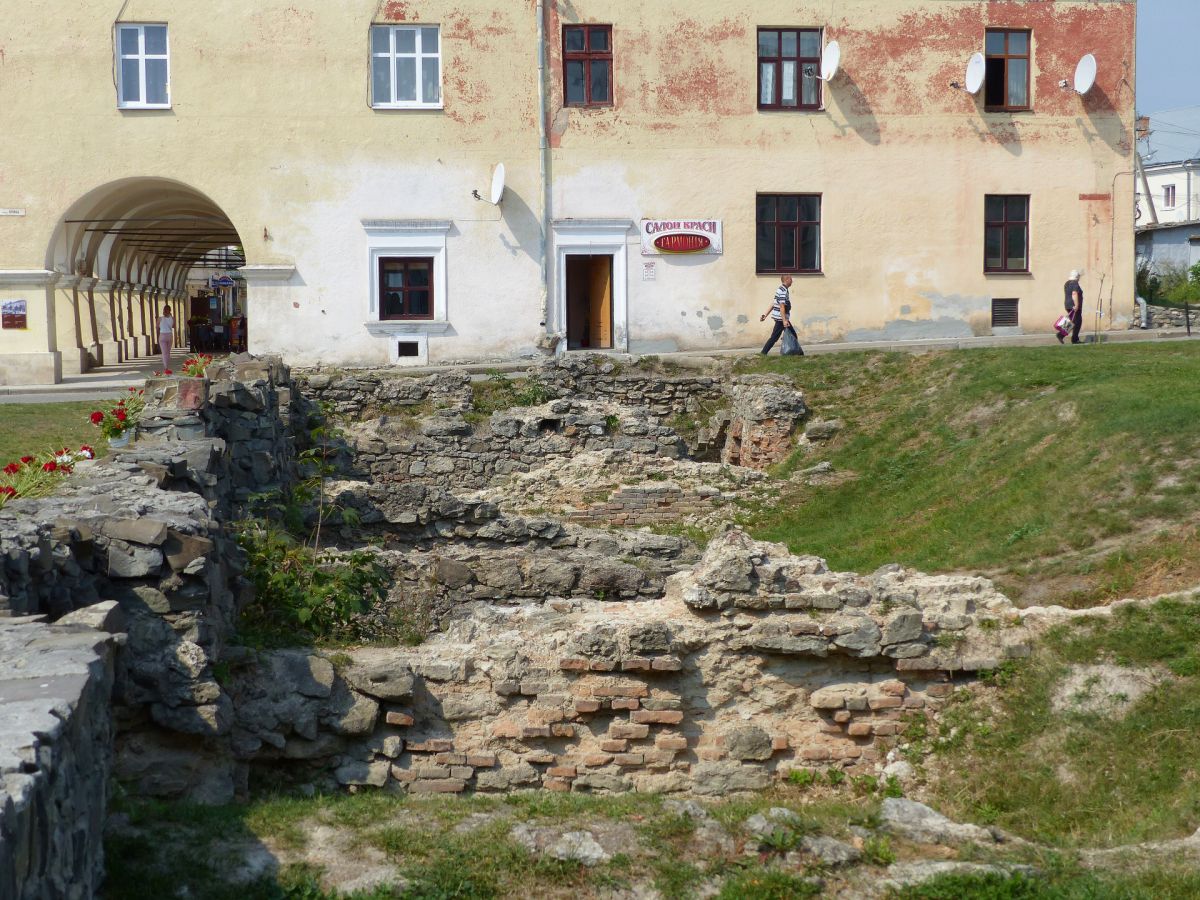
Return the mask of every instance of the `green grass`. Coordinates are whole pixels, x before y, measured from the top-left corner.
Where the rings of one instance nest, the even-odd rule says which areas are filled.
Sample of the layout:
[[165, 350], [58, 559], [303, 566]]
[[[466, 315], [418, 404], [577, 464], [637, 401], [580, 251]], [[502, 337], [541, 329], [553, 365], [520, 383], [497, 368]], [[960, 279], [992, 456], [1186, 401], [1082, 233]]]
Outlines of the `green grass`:
[[[785, 542], [793, 551], [823, 555], [835, 568], [866, 572], [893, 560], [929, 571], [1012, 569], [1012, 587], [1042, 568], [1029, 561], [1064, 558], [1072, 562], [1064, 571], [1084, 586], [1079, 600], [1106, 586], [1095, 559], [1083, 553], [1108, 538], [1133, 558], [1154, 531], [1192, 527], [1200, 514], [1200, 467], [1190, 466], [1200, 444], [1200, 344], [1174, 343], [937, 352], [923, 355], [847, 353], [794, 360], [770, 357], [745, 362], [742, 371], [781, 372], [795, 378], [817, 416], [842, 418], [846, 426], [831, 444], [812, 453], [799, 452], [778, 469], [782, 475], [825, 458], [850, 478], [820, 487], [791, 486], [778, 501], [745, 510], [745, 523], [758, 538]], [[1136, 588], [1133, 564], [1113, 573], [1110, 591]], [[1194, 562], [1194, 543], [1181, 551]]]
[[[1108, 846], [1186, 836], [1200, 826], [1200, 624], [1200, 604], [1164, 600], [1150, 608], [1122, 608], [1109, 619], [1088, 619], [1052, 630], [1031, 661], [1002, 672], [994, 699], [977, 690], [959, 690], [943, 713], [937, 734], [908, 735], [934, 754], [925, 765], [940, 774], [933, 787], [941, 809], [952, 817], [1001, 826], [1029, 838], [1061, 846]], [[1052, 707], [1053, 690], [1069, 665], [1100, 661], [1140, 667], [1155, 666], [1175, 675], [1135, 701], [1123, 716], [1109, 719], [1097, 713], [1055, 712]]]
[[8, 404], [0, 404], [0, 466], [24, 456], [46, 450], [55, 450], [65, 447], [76, 449], [82, 444], [90, 444], [101, 456], [106, 444], [99, 430], [89, 422], [88, 415], [97, 408], [95, 402]]
[[[812, 895], [811, 884], [774, 869], [788, 847], [766, 845], [758, 858], [748, 861], [740, 851], [697, 856], [691, 842], [698, 823], [665, 808], [663, 797], [639, 794], [604, 796], [527, 792], [501, 796], [421, 797], [367, 792], [313, 797], [265, 796], [248, 803], [213, 808], [118, 797], [113, 808], [129, 820], [127, 827], [107, 835], [108, 873], [104, 896], [113, 900], [138, 900], [185, 895], [196, 900], [328, 900], [320, 885], [321, 871], [304, 859], [312, 825], [339, 828], [351, 853], [359, 849], [382, 854], [409, 881], [406, 890], [379, 889], [356, 900], [431, 900], [435, 898], [512, 898], [534, 896], [589, 896], [651, 884], [665, 898], [691, 898], [705, 882], [719, 887], [725, 897], [771, 898]], [[862, 800], [805, 801], [797, 791], [785, 789], [758, 796], [708, 805], [709, 813], [737, 836], [746, 817], [774, 806], [789, 806], [805, 818], [796, 835], [818, 831], [844, 837], [849, 825], [872, 821], [877, 804]], [[511, 837], [515, 822], [576, 828], [630, 826], [638, 845], [593, 868], [532, 853]], [[229, 848], [257, 844], [268, 839], [284, 865], [246, 886], [232, 886], [228, 874], [236, 859]]]
[[1010, 877], [997, 874], [977, 875], [953, 874], [940, 876], [921, 885], [890, 892], [887, 900], [1190, 900], [1200, 895], [1200, 872], [1179, 867], [1151, 868], [1120, 874], [1085, 872], [1072, 867], [1052, 870], [1045, 875], [1032, 877], [1018, 874]]

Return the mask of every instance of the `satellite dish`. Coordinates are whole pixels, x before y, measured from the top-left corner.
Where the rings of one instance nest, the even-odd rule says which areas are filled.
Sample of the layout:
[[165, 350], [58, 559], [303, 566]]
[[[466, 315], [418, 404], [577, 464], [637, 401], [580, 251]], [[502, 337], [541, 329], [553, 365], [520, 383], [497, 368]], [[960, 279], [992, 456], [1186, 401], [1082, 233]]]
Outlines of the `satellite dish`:
[[1086, 95], [1095, 84], [1097, 73], [1097, 62], [1094, 56], [1089, 53], [1082, 57], [1076, 69], [1074, 80], [1074, 91], [1081, 95]]
[[498, 163], [494, 170], [491, 185], [489, 200], [492, 204], [497, 206], [501, 203], [506, 187], [506, 169], [503, 163]]
[[982, 53], [975, 53], [968, 62], [965, 80], [965, 88], [967, 92], [973, 95], [977, 94], [983, 85], [986, 72], [986, 62]]
[[825, 48], [822, 55], [821, 64], [821, 79], [827, 82], [831, 81], [836, 75], [839, 69], [841, 58], [841, 54], [840, 47], [837, 41], [832, 41]]

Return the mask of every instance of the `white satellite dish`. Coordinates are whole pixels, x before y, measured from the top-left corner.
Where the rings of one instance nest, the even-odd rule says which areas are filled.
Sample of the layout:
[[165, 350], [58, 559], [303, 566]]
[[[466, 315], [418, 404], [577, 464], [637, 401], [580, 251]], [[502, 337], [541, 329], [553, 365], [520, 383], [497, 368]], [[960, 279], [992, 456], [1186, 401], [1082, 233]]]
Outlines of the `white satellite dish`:
[[506, 187], [506, 169], [503, 163], [499, 163], [495, 168], [493, 174], [489, 199], [492, 204], [497, 206], [501, 203]]
[[841, 58], [841, 52], [840, 47], [837, 41], [832, 41], [825, 48], [822, 55], [821, 64], [821, 79], [827, 82], [831, 81], [836, 75], [839, 69]]
[[983, 85], [986, 72], [986, 60], [982, 53], [975, 53], [968, 62], [965, 80], [965, 89], [972, 95], [978, 94]]
[[1094, 85], [1097, 75], [1097, 62], [1094, 56], [1089, 53], [1082, 57], [1077, 66], [1074, 79], [1074, 91], [1081, 95], [1086, 95]]

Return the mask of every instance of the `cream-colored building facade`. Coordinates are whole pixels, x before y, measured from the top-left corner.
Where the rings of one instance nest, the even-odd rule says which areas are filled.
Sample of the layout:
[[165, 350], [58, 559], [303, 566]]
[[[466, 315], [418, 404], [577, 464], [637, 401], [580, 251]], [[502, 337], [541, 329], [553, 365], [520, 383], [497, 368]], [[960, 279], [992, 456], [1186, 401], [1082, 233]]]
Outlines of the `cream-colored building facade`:
[[[793, 272], [793, 318], [803, 341], [906, 339], [1049, 331], [1068, 270], [1082, 269], [1088, 299], [1099, 298], [1112, 328], [1133, 304], [1134, 1], [1130, 0], [652, 0], [211, 0], [76, 0], [67, 16], [56, 5], [0, 0], [0, 308], [0, 383], [45, 382], [152, 350], [155, 315], [168, 303], [182, 329], [191, 261], [213, 247], [240, 247], [251, 352], [280, 352], [292, 364], [396, 365], [504, 358], [581, 347], [648, 352], [757, 346], [765, 336], [760, 320], [784, 271]], [[1098, 60], [1098, 79], [1086, 96], [1061, 86], [1087, 52]], [[986, 54], [987, 83], [974, 95], [961, 88], [970, 56]], [[841, 50], [840, 70], [825, 82], [819, 56], [835, 41]], [[705, 240], [671, 238], [654, 245], [675, 224], [707, 227]], [[496, 166], [503, 163], [505, 188], [498, 206], [489, 202]]]

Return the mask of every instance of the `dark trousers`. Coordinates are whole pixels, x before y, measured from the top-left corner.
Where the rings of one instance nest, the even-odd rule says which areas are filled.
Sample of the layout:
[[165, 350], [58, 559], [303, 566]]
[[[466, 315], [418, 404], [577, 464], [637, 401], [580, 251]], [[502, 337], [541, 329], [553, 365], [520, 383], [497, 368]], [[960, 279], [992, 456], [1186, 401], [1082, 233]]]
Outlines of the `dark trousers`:
[[[782, 335], [784, 328], [782, 320], [773, 320], [773, 328], [771, 336], [763, 347], [761, 353], [765, 355], [769, 353], [772, 348]], [[788, 330], [799, 340], [793, 327], [789, 326]]]
[[1067, 312], [1074, 324], [1073, 325], [1071, 343], [1075, 344], [1080, 343], [1079, 336], [1083, 321], [1082, 306], [1077, 310]]

